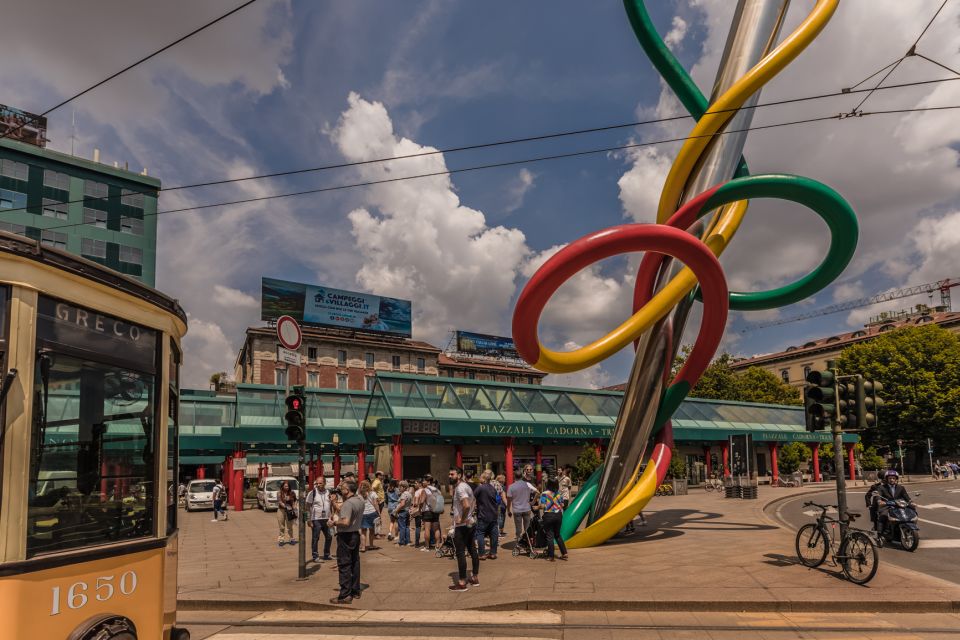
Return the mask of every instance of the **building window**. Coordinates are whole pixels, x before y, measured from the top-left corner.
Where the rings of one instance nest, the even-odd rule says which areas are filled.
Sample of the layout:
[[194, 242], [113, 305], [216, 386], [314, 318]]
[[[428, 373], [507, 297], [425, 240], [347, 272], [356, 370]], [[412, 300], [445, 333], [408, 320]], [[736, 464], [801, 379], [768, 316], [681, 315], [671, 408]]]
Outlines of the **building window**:
[[82, 238], [81, 243], [81, 254], [87, 256], [105, 259], [106, 257], [106, 242], [101, 240], [97, 240], [89, 238]]
[[347, 352], [344, 350], [338, 350], [338, 366], [346, 366], [347, 362]]
[[424, 372], [425, 370], [425, 359], [423, 358], [417, 358], [417, 371], [420, 372]]
[[144, 220], [135, 217], [121, 216], [121, 232], [141, 236], [144, 234]]
[[68, 205], [65, 203], [56, 201], [51, 199], [43, 198], [42, 203], [42, 215], [49, 217], [66, 220], [68, 217]]
[[469, 371], [467, 377], [471, 380], [477, 379], [476, 378], [476, 373], [473, 371]]
[[96, 199], [106, 198], [108, 194], [108, 189], [107, 184], [90, 180], [84, 180], [84, 196], [91, 198], [98, 198]]
[[318, 372], [308, 372], [307, 379], [307, 386], [314, 388], [319, 387], [319, 376]]
[[26, 226], [13, 223], [6, 222], [0, 221], [0, 231], [4, 231], [16, 234], [22, 235], [26, 235]]
[[373, 376], [365, 376], [365, 391], [372, 391], [373, 387], [374, 387], [376, 378]]
[[120, 261], [132, 264], [142, 265], [142, 248], [120, 245], [119, 258]]
[[307, 352], [307, 356], [308, 360], [316, 361], [318, 358], [318, 351], [317, 347], [308, 347]]
[[27, 164], [9, 159], [0, 159], [0, 175], [24, 181], [28, 180], [28, 174], [29, 168]]
[[105, 229], [107, 226], [107, 212], [95, 209], [85, 207], [83, 210], [83, 220], [84, 224], [91, 225], [96, 227]]
[[374, 353], [368, 351], [365, 355], [365, 359], [366, 367], [373, 368], [375, 364], [375, 358]]
[[275, 369], [275, 385], [285, 387], [287, 384], [287, 373], [286, 369]]
[[348, 390], [348, 374], [337, 374], [337, 390]]
[[0, 189], [0, 209], [25, 209], [27, 205], [27, 195], [21, 192], [5, 189]]
[[53, 231], [43, 230], [41, 234], [41, 244], [55, 248], [66, 250], [67, 246], [67, 234]]
[[804, 366], [803, 371], [803, 376], [804, 380], [806, 380], [811, 371], [811, 366], [807, 365], [809, 366]]
[[784, 383], [789, 383], [789, 371], [788, 369], [784, 369], [780, 371], [781, 377], [781, 378]]
[[66, 191], [69, 191], [70, 181], [70, 177], [64, 173], [46, 169], [43, 174], [43, 184], [46, 186]]
[[135, 192], [123, 189], [121, 191], [121, 202], [122, 204], [143, 209], [144, 207], [144, 194], [139, 192]]
[[396, 355], [392, 356], [392, 366], [393, 370], [400, 370], [401, 364], [401, 359], [399, 355]]

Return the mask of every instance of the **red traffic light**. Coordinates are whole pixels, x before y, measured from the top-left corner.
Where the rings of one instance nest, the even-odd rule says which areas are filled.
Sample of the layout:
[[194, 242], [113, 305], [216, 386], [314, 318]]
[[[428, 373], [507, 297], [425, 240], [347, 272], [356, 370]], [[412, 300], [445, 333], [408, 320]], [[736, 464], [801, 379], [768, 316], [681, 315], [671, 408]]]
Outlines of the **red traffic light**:
[[297, 411], [301, 410], [301, 402], [299, 398], [293, 398], [290, 403], [292, 411], [293, 410], [297, 410]]

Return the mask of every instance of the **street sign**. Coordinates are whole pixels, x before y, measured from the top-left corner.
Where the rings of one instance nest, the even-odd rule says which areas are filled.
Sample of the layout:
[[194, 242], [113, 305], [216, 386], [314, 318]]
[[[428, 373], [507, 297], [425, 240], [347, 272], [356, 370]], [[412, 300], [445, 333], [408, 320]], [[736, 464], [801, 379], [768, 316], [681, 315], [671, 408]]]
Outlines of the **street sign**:
[[285, 315], [277, 319], [276, 327], [278, 340], [284, 348], [296, 351], [301, 345], [302, 341], [302, 332], [298, 322], [290, 316]]
[[301, 362], [301, 358], [300, 353], [283, 347], [279, 347], [277, 357], [279, 362], [281, 362], [295, 366], [300, 366]]
[[247, 458], [238, 457], [233, 459], [233, 469], [239, 471], [245, 471], [247, 468]]

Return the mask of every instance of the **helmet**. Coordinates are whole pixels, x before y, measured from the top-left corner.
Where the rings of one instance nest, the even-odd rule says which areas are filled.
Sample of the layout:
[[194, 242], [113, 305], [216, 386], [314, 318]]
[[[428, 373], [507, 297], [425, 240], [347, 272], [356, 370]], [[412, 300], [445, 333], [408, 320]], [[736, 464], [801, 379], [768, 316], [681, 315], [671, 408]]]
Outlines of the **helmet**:
[[884, 478], [885, 480], [891, 477], [899, 479], [899, 474], [896, 470], [890, 469], [884, 474]]

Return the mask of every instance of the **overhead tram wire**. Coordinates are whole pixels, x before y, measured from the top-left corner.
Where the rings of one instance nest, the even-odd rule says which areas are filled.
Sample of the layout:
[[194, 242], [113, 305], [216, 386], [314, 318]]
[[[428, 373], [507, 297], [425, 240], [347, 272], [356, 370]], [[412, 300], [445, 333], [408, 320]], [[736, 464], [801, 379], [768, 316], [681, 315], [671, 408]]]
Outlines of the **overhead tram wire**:
[[[751, 127], [698, 136], [690, 136], [623, 145], [493, 163], [421, 174], [324, 187], [306, 190], [228, 201], [224, 201], [161, 211], [143, 215], [148, 217], [250, 203], [351, 189], [412, 180], [471, 172], [546, 161], [586, 156], [684, 141], [698, 137], [710, 137], [750, 131], [757, 131], [834, 120], [845, 120], [854, 117], [862, 118], [873, 115], [899, 114], [960, 109], [960, 105], [946, 105], [942, 106], [908, 108], [870, 112], [860, 112], [855, 115], [844, 113]], [[55, 230], [85, 226], [91, 223], [71, 223], [46, 227], [43, 230]]]
[[44, 111], [40, 114], [0, 134], [0, 139], [4, 139], [28, 125], [36, 122], [41, 118], [107, 83], [145, 62], [177, 45], [225, 19], [257, 1], [258, 0], [249, 0], [224, 14], [204, 24], [185, 35], [157, 50], [139, 59], [116, 72]]
[[[551, 133], [441, 149], [391, 157], [341, 163], [252, 175], [234, 178], [193, 183], [159, 188], [156, 192], [168, 192], [238, 183], [248, 181], [306, 174], [430, 156], [491, 148], [582, 135], [655, 124], [661, 124], [690, 118], [689, 113], [641, 121]], [[886, 91], [947, 82], [960, 81], [960, 74], [954, 78], [944, 78], [889, 85], [872, 89], [844, 89], [838, 92], [826, 93], [803, 97], [783, 99], [754, 105], [743, 109], [752, 109], [793, 104], [842, 96], [857, 93], [879, 90]], [[59, 204], [89, 203], [114, 200], [126, 194], [120, 194], [63, 201]], [[28, 207], [3, 209], [0, 214], [27, 211]], [[141, 193], [154, 196], [154, 190], [141, 192], [127, 188], [127, 193]], [[704, 115], [731, 111], [726, 110], [706, 111]], [[943, 67], [949, 71], [956, 73], [951, 68]]]

